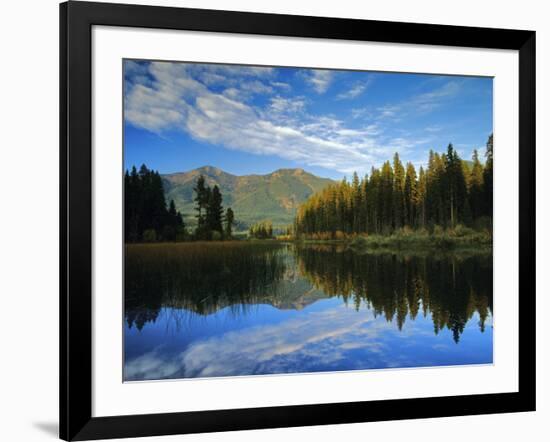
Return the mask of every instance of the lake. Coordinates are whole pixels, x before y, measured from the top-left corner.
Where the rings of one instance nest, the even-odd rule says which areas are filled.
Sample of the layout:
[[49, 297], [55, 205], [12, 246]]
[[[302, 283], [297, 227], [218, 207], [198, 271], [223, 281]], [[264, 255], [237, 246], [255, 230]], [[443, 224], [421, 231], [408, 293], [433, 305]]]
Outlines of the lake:
[[125, 276], [125, 350], [124, 377], [126, 381], [395, 368], [489, 364], [493, 362], [492, 273], [492, 255], [488, 253], [380, 253], [360, 253], [340, 244], [297, 244], [272, 241], [217, 242], [126, 245]]

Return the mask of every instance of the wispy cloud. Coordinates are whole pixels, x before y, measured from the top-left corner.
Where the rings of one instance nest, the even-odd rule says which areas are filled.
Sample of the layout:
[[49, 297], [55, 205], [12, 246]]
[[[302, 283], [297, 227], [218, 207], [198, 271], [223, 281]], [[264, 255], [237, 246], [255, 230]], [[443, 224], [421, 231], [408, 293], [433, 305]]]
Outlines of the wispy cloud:
[[444, 101], [456, 96], [457, 96], [461, 89], [461, 82], [453, 80], [446, 83], [442, 86], [431, 91], [414, 96], [411, 100], [411, 106], [415, 107], [418, 112], [430, 112], [441, 106]]
[[435, 133], [439, 132], [444, 128], [441, 126], [437, 126], [433, 125], [435, 126], [427, 126], [424, 130], [431, 133]]
[[[170, 131], [183, 131], [197, 140], [258, 155], [272, 155], [311, 166], [317, 166], [347, 174], [352, 172], [367, 173], [372, 165], [379, 165], [396, 151], [403, 153], [417, 145], [425, 138], [389, 137], [377, 120], [362, 122], [360, 118], [365, 116], [359, 108], [354, 126], [333, 115], [309, 112], [308, 98], [301, 96], [281, 96], [274, 88], [284, 89], [272, 68], [263, 68], [210, 65], [202, 65], [154, 62], [130, 68], [139, 70], [139, 77], [146, 77], [147, 81], [128, 81], [125, 98], [125, 118], [128, 123], [161, 135]], [[396, 118], [405, 111], [420, 106], [426, 109], [435, 106], [437, 101], [456, 92], [455, 85], [417, 96], [408, 104], [399, 103], [380, 109], [370, 109], [379, 119]], [[333, 72], [322, 70], [301, 70], [307, 81], [319, 95], [326, 91], [333, 79]], [[260, 96], [261, 102], [252, 98]]]
[[289, 91], [292, 89], [291, 85], [285, 82], [276, 81], [272, 81], [270, 84], [274, 87], [284, 90]]
[[352, 85], [350, 89], [337, 95], [336, 99], [339, 100], [354, 99], [361, 95], [370, 87], [373, 82], [373, 78], [371, 75], [366, 81], [362, 82], [357, 82]]
[[280, 96], [277, 96], [272, 98], [271, 97], [270, 110], [280, 113], [293, 113], [305, 110], [306, 101], [304, 97], [285, 98]]
[[[452, 80], [430, 91], [413, 95], [401, 101], [387, 103], [374, 108], [368, 106], [351, 109], [351, 116], [356, 119], [362, 118], [367, 119], [378, 120], [389, 119], [397, 122], [402, 120], [407, 117], [423, 115], [431, 113], [458, 96], [462, 88], [462, 82], [456, 80]], [[435, 129], [434, 125], [431, 129]]]
[[305, 76], [306, 82], [319, 94], [325, 93], [328, 89], [333, 79], [334, 75], [332, 71], [328, 70], [324, 70], [310, 69], [312, 70], [303, 71]]

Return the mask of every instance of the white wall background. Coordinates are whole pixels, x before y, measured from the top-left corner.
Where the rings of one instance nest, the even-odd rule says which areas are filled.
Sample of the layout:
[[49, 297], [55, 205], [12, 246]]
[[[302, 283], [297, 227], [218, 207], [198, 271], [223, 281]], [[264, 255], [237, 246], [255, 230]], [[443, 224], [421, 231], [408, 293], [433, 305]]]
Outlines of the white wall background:
[[[0, 49], [1, 53], [0, 82], [0, 340], [0, 441], [36, 441], [53, 440], [57, 437], [58, 377], [58, 36], [58, 0], [27, 0], [23, 2], [2, 2], [0, 18]], [[543, 440], [550, 431], [549, 377], [550, 372], [549, 329], [544, 313], [550, 306], [548, 297], [550, 285], [546, 276], [550, 261], [548, 257], [549, 233], [541, 227], [550, 223], [547, 166], [550, 162], [548, 146], [550, 142], [550, 86], [550, 13], [545, 3], [538, 0], [509, 1], [501, 0], [446, 2], [435, 0], [390, 0], [373, 2], [314, 0], [275, 0], [268, 2], [248, 0], [189, 0], [137, 1], [127, 3], [138, 3], [280, 13], [495, 27], [533, 29], [537, 31], [537, 175], [538, 275], [537, 288], [538, 412], [531, 413], [377, 423], [180, 436], [146, 439], [153, 441], [183, 440], [197, 442], [308, 440], [326, 441], [338, 439], [347, 441], [388, 440], [462, 442], [466, 437], [481, 440]]]

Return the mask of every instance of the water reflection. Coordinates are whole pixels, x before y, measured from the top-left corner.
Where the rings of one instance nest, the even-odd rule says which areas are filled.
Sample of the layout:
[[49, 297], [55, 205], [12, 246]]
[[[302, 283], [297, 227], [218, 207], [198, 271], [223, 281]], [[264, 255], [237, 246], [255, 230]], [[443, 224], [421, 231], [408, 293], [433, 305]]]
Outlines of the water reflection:
[[365, 369], [369, 368], [449, 365], [492, 362], [492, 260], [490, 255], [430, 255], [360, 254], [339, 246], [299, 246], [275, 243], [235, 243], [217, 244], [192, 243], [168, 245], [128, 246], [126, 256], [126, 293], [125, 380]]
[[414, 321], [420, 310], [425, 317], [430, 311], [435, 333], [445, 327], [452, 330], [454, 340], [458, 342], [467, 321], [477, 312], [480, 317], [479, 326], [482, 332], [485, 327], [485, 322], [492, 309], [492, 255], [439, 255], [413, 256], [390, 254], [358, 254], [350, 250], [339, 250], [335, 247], [318, 246], [296, 248], [296, 253], [301, 272], [317, 287], [322, 289], [328, 296], [341, 296], [346, 303], [353, 303], [358, 310], [362, 300], [376, 315], [383, 314], [388, 321], [395, 319], [396, 326], [401, 330], [408, 314]]

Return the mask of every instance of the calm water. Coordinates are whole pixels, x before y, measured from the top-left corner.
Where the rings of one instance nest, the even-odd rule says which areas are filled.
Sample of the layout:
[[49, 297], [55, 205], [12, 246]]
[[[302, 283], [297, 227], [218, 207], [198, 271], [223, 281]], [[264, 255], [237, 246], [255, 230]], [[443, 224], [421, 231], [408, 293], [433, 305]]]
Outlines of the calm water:
[[471, 255], [413, 256], [389, 254], [360, 254], [340, 246], [312, 245], [304, 246], [270, 243], [191, 243], [167, 245], [127, 245], [126, 261], [125, 342], [125, 380], [139, 380], [288, 373], [492, 363], [492, 255]]

